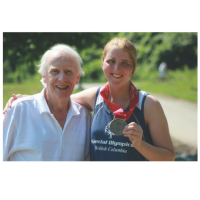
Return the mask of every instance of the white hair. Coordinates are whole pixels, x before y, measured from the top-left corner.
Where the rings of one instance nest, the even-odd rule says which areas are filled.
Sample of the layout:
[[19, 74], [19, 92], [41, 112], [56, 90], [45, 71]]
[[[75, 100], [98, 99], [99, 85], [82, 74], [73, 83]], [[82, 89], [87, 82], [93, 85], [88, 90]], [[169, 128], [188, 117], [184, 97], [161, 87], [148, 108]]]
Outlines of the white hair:
[[[83, 75], [85, 74], [83, 70], [82, 71], [81, 63], [82, 65], [82, 60], [79, 54], [71, 47], [67, 45], [63, 44], [57, 44], [50, 48], [50, 50], [47, 50], [42, 57], [38, 66], [39, 68], [38, 72], [42, 75], [46, 75], [47, 69], [47, 67], [49, 63], [47, 61], [47, 57], [49, 53], [53, 50], [58, 50], [63, 51], [74, 56], [75, 56], [77, 64], [76, 66], [77, 68], [77, 74], [78, 76]], [[41, 81], [44, 87], [46, 87], [46, 82], [45, 84], [42, 77]]]

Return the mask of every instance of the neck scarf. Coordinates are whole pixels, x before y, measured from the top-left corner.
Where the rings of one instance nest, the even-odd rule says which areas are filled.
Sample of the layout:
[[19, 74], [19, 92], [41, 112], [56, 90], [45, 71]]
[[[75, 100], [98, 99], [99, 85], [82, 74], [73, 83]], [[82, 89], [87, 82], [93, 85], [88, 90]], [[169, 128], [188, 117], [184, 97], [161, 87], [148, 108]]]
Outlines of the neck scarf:
[[115, 104], [110, 102], [109, 100], [109, 96], [110, 92], [109, 83], [105, 83], [107, 84], [101, 89], [100, 94], [110, 109], [114, 114], [115, 119], [116, 118], [125, 119], [127, 121], [131, 116], [139, 100], [139, 93], [137, 89], [130, 80], [130, 106], [129, 111], [125, 111], [119, 106]]

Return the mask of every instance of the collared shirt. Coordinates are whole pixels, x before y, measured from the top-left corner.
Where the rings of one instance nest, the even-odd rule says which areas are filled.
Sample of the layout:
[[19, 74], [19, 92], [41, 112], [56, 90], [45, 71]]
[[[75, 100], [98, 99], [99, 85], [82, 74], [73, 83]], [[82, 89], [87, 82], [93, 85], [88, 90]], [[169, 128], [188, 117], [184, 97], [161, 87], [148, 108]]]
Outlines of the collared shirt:
[[12, 106], [4, 116], [3, 125], [3, 160], [18, 161], [84, 161], [90, 150], [90, 140], [91, 118], [91, 114], [85, 107], [70, 100], [70, 105], [63, 131], [58, 122], [50, 111], [44, 96], [44, 88], [41, 93], [26, 97], [20, 98], [13, 102]]

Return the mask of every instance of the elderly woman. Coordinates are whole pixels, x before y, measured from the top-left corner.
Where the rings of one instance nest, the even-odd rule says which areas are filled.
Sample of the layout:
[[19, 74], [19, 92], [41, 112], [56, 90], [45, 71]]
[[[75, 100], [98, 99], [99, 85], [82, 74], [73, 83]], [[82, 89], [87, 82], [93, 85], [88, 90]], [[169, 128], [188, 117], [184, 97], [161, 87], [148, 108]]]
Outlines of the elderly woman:
[[128, 40], [124, 38], [115, 38], [107, 43], [103, 51], [102, 60], [102, 69], [108, 81], [108, 82], [103, 88], [91, 88], [71, 96], [73, 100], [87, 107], [90, 111], [94, 110], [91, 132], [91, 148], [90, 153], [92, 161], [142, 161], [146, 160], [153, 161], [173, 161], [175, 158], [175, 153], [169, 133], [168, 125], [165, 115], [161, 106], [157, 99], [143, 91], [137, 89], [130, 80], [130, 77], [134, 74], [137, 64], [137, 54], [134, 45]]
[[46, 52], [42, 57], [39, 71], [42, 76], [42, 81], [45, 87], [41, 93], [23, 98], [17, 100], [4, 116], [3, 127], [3, 159], [11, 161], [57, 161], [62, 160], [66, 161], [71, 160], [84, 160], [89, 153], [90, 141], [91, 114], [85, 107], [76, 103], [70, 99], [70, 95], [71, 95], [75, 86], [79, 81], [80, 75], [84, 73], [82, 70], [81, 65], [82, 61], [79, 55], [71, 48], [65, 45], [57, 45]]

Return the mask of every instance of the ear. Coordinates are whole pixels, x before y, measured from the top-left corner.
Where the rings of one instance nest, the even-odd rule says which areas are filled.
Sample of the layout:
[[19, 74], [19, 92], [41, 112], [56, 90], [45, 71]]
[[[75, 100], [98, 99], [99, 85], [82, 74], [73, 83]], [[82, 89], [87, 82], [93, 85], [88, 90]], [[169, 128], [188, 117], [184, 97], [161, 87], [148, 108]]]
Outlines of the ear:
[[130, 78], [134, 79], [132, 78], [134, 78], [134, 74], [137, 66], [137, 63], [134, 68], [132, 70]]
[[76, 77], [76, 84], [78, 84], [79, 83], [80, 77], [82, 75], [80, 75]]
[[131, 75], [133, 76], [137, 66], [137, 63], [134, 68], [132, 70]]
[[103, 71], [103, 60], [101, 60], [101, 65]]
[[46, 83], [46, 79], [44, 75], [42, 75], [43, 81], [45, 83]]

